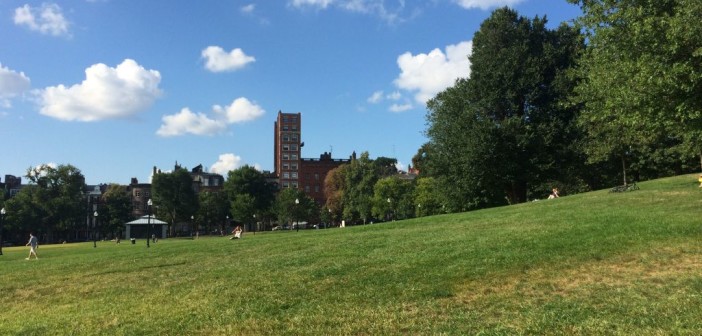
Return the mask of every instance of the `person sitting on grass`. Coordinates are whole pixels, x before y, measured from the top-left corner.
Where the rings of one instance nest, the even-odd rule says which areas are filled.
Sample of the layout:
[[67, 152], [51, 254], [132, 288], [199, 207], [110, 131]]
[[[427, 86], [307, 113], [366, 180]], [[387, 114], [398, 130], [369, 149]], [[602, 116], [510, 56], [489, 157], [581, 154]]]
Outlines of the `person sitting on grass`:
[[560, 197], [559, 196], [558, 190], [557, 188], [553, 188], [552, 191], [553, 192], [549, 195], [548, 199], [552, 199]]
[[242, 231], [241, 226], [237, 226], [232, 232], [233, 236], [229, 239], [240, 239], [241, 237]]

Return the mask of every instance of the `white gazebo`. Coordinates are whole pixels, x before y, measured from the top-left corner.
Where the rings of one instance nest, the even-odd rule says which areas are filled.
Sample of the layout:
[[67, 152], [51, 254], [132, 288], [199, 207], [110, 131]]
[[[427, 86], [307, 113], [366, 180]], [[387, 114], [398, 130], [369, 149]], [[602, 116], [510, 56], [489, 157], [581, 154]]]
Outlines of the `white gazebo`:
[[167, 229], [168, 223], [160, 220], [156, 218], [152, 215], [145, 215], [136, 220], [126, 223], [125, 235], [125, 239], [136, 238], [147, 238], [147, 234], [148, 230], [147, 225], [152, 225], [151, 233], [156, 235], [157, 238], [165, 238], [167, 233]]

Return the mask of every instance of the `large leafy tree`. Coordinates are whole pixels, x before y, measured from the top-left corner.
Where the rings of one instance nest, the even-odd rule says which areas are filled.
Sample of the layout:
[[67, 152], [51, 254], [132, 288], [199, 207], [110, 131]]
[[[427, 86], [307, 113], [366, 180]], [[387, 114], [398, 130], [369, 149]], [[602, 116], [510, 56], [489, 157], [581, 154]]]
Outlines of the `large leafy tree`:
[[254, 214], [261, 214], [266, 213], [271, 206], [275, 198], [275, 186], [267, 181], [264, 174], [251, 166], [247, 165], [234, 170], [229, 171], [227, 180], [224, 185], [224, 189], [230, 200], [232, 200], [232, 215], [237, 219], [245, 223], [249, 223]]
[[474, 35], [470, 79], [459, 79], [453, 87], [449, 88], [428, 102], [428, 135], [430, 139], [425, 163], [432, 176], [436, 176], [447, 194], [447, 206], [453, 211], [509, 203], [524, 202], [531, 189], [547, 176], [551, 178], [562, 174], [565, 165], [576, 165], [578, 161], [573, 149], [568, 147], [579, 136], [573, 122], [577, 106], [563, 104], [575, 85], [567, 70], [574, 64], [583, 41], [577, 30], [562, 24], [556, 31], [546, 28], [546, 18], [528, 19], [507, 8], [495, 10]]
[[101, 223], [102, 223], [101, 227], [103, 234], [112, 233], [110, 234], [121, 236], [124, 225], [130, 219], [132, 208], [131, 197], [125, 188], [117, 184], [110, 184], [102, 195], [101, 197], [103, 206], [99, 214]]
[[191, 216], [196, 213], [198, 206], [198, 199], [193, 186], [193, 181], [189, 172], [185, 169], [177, 167], [172, 173], [158, 173], [153, 176], [152, 187], [153, 202], [156, 209], [156, 213], [167, 221], [169, 224], [172, 236], [174, 233], [174, 224], [180, 222], [189, 222]]
[[274, 207], [279, 223], [288, 223], [294, 226], [295, 223], [304, 222], [309, 222], [314, 219], [317, 219], [319, 215], [318, 213], [319, 209], [313, 199], [308, 196], [301, 190], [292, 188], [284, 188], [277, 195]]
[[379, 178], [378, 166], [369, 157], [369, 152], [363, 152], [359, 158], [351, 161], [345, 171], [345, 179], [344, 204], [343, 217], [351, 221], [361, 220], [364, 224], [372, 218], [372, 199], [374, 192], [374, 187]]
[[431, 177], [422, 177], [415, 180], [416, 185], [414, 195], [414, 203], [417, 207], [416, 212], [417, 217], [439, 214], [445, 211], [445, 202], [442, 197], [443, 193], [440, 192], [440, 186], [435, 178]]
[[578, 87], [579, 100], [585, 106], [580, 120], [589, 134], [588, 149], [591, 160], [602, 160], [612, 157], [620, 158], [623, 168], [637, 155], [650, 157], [649, 164], [665, 155], [659, 153], [673, 147], [682, 155], [682, 159], [695, 155], [699, 156], [702, 167], [702, 146], [699, 141], [702, 131], [702, 65], [702, 26], [698, 23], [702, 13], [702, 2], [694, 0], [662, 0], [658, 1], [642, 0], [568, 0], [581, 6], [584, 14], [578, 21], [587, 36], [588, 48], [581, 62], [580, 75], [585, 78]]
[[402, 179], [396, 175], [379, 179], [374, 187], [373, 204], [372, 211], [374, 218], [399, 219], [405, 219], [414, 217], [415, 213], [413, 200], [414, 196], [414, 183], [410, 180]]
[[47, 165], [43, 165], [28, 169], [26, 176], [31, 183], [39, 187], [32, 191], [33, 195], [25, 199], [31, 201], [33, 206], [39, 209], [33, 213], [42, 215], [37, 228], [44, 232], [48, 241], [65, 240], [70, 240], [77, 235], [77, 231], [85, 215], [83, 204], [85, 185], [85, 179], [80, 170], [72, 165], [61, 165], [54, 167]]
[[329, 216], [328, 220], [335, 223], [343, 213], [344, 205], [344, 197], [346, 188], [346, 170], [348, 169], [349, 165], [344, 164], [332, 170], [326, 175], [324, 183], [324, 191], [326, 199], [326, 204], [327, 212]]
[[199, 231], [203, 226], [206, 232], [211, 232], [214, 227], [219, 227], [220, 231], [224, 229], [222, 223], [226, 222], [226, 217], [229, 215], [230, 207], [229, 201], [225, 192], [211, 191], [204, 190], [198, 194], [199, 203], [199, 207], [192, 224], [195, 226], [194, 231]]

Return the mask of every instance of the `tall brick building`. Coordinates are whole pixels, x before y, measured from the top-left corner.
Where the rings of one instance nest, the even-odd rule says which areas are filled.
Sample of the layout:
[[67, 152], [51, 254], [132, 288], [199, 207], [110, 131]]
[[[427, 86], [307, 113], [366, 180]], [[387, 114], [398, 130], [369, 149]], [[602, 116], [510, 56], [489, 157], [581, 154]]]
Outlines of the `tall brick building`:
[[303, 146], [301, 128], [301, 113], [283, 113], [279, 111], [277, 118], [274, 124], [274, 172], [280, 188], [295, 188], [303, 191], [320, 205], [325, 204], [326, 200], [324, 193], [324, 181], [328, 172], [342, 164], [349, 163], [355, 154], [349, 159], [333, 159], [330, 153], [322, 153], [318, 159], [306, 158], [301, 158], [301, 150]]

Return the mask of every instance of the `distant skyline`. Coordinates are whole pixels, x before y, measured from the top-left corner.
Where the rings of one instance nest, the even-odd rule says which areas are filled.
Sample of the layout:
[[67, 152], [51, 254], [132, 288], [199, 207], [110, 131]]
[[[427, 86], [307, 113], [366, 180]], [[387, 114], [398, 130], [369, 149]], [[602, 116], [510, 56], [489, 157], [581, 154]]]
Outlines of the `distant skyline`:
[[547, 16], [551, 29], [580, 15], [580, 9], [562, 0], [346, 0], [210, 1], [204, 2], [111, 0], [24, 1], [5, 0], [0, 3], [0, 133], [3, 149], [0, 159], [0, 178], [7, 174], [23, 177], [27, 168], [43, 164], [72, 164], [83, 172], [88, 184], [111, 183], [128, 184], [132, 177], [148, 183], [153, 166], [170, 171], [176, 162], [190, 169], [202, 164], [206, 170], [222, 174], [246, 164], [273, 172], [273, 125], [278, 111], [302, 114], [302, 158], [313, 158], [331, 151], [334, 158], [348, 158], [351, 153], [368, 151], [372, 158], [381, 156], [398, 158], [400, 169], [406, 169], [420, 146], [426, 142], [426, 101], [462, 77], [468, 77], [473, 34], [496, 7], [510, 6], [526, 17]]

